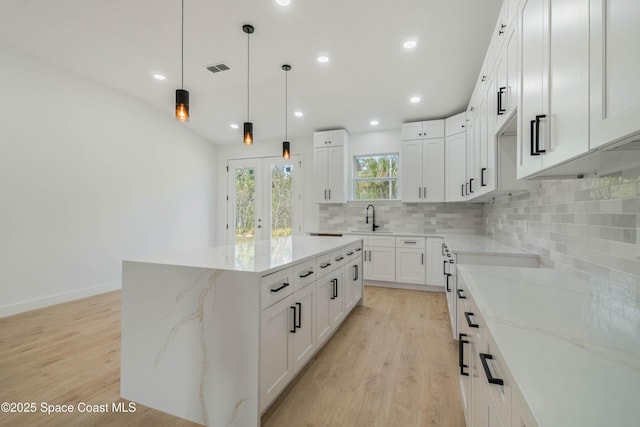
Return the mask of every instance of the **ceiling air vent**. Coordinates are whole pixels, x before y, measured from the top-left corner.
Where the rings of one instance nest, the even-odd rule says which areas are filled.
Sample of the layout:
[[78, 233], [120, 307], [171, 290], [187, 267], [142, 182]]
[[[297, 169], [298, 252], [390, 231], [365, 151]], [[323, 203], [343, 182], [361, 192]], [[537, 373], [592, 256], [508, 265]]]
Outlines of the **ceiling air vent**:
[[226, 65], [223, 63], [217, 63], [219, 64], [210, 65], [205, 68], [213, 73], [217, 73], [223, 71], [229, 70], [230, 68]]

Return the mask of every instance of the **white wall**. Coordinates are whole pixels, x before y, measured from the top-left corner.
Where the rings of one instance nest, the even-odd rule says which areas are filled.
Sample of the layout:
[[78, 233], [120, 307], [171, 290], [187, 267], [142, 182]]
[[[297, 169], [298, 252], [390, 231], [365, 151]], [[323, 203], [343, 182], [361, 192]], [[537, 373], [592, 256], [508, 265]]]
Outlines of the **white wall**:
[[[218, 197], [216, 201], [217, 207], [216, 215], [219, 220], [216, 226], [216, 245], [226, 245], [227, 206], [226, 202], [227, 188], [227, 180], [226, 165], [229, 160], [281, 156], [282, 152], [282, 141], [259, 141], [259, 130], [256, 131], [256, 139], [253, 145], [247, 146], [242, 143], [242, 136], [239, 131], [237, 143], [218, 146], [217, 181]], [[300, 154], [303, 164], [302, 168], [303, 176], [303, 222], [302, 226], [303, 231], [316, 229], [318, 221], [318, 205], [313, 199], [314, 178], [313, 167], [313, 148], [312, 135], [304, 137], [290, 137], [292, 155]]]
[[171, 118], [139, 101], [37, 60], [0, 47], [2, 66], [0, 70], [0, 149], [0, 316], [6, 315], [118, 288], [121, 280], [121, 261], [131, 256], [203, 247], [213, 243], [216, 214], [214, 206], [216, 147]]

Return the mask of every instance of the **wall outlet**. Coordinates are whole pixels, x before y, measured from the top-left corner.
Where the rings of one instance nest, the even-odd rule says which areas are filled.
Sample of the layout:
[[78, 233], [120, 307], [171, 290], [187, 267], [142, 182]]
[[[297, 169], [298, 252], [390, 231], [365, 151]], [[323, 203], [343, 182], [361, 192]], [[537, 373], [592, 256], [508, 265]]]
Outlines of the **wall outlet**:
[[431, 218], [431, 225], [436, 225], [436, 218]]

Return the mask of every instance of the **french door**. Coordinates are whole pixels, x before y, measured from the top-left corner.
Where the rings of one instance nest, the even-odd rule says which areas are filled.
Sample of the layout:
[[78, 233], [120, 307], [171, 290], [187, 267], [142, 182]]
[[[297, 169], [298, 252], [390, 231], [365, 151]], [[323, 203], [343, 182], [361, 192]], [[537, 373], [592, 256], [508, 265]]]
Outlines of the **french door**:
[[257, 240], [290, 236], [301, 232], [301, 223], [302, 201], [301, 190], [302, 186], [301, 159], [298, 154], [286, 160], [276, 157], [230, 160], [228, 163], [227, 180], [228, 207], [227, 212], [227, 244], [232, 244]]

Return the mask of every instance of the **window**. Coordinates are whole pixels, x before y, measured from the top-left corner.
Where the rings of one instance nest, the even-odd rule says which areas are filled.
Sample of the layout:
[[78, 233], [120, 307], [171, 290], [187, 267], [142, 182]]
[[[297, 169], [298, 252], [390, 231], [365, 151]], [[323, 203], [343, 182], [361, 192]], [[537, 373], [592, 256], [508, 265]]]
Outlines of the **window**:
[[398, 198], [398, 153], [382, 154], [362, 156], [354, 156], [354, 200], [390, 200]]

